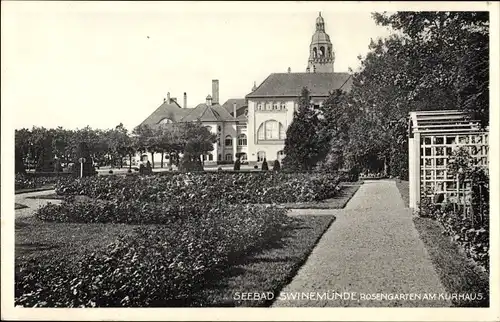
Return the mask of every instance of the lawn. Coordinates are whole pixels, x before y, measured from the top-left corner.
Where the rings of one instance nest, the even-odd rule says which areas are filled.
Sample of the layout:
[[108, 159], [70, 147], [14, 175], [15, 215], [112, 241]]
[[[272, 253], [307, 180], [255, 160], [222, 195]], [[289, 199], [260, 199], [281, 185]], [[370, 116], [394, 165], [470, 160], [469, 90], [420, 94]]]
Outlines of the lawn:
[[23, 204], [15, 203], [15, 210], [20, 209], [27, 208], [29, 207]]
[[37, 258], [42, 258], [46, 261], [50, 261], [53, 258], [67, 258], [67, 264], [75, 263], [85, 254], [104, 248], [109, 244], [115, 240], [118, 235], [123, 234], [132, 234], [132, 230], [138, 225], [112, 224], [89, 224], [67, 223], [53, 223], [41, 221], [33, 217], [17, 219], [15, 223], [15, 263], [17, 267], [25, 261]]
[[[421, 239], [424, 243], [442, 283], [446, 290], [450, 293], [463, 293], [476, 294], [481, 293], [486, 296], [484, 300], [475, 302], [467, 301], [454, 301], [452, 305], [460, 307], [472, 307], [470, 306], [484, 307], [488, 307], [488, 282], [489, 278], [487, 273], [481, 272], [466, 256], [457, 244], [452, 241], [449, 236], [443, 235], [443, 228], [438, 222], [432, 219], [428, 218], [415, 217], [413, 221]], [[409, 203], [409, 194], [408, 181], [396, 181], [396, 184], [407, 207]]]
[[[237, 292], [271, 292], [278, 293], [289, 282], [306, 259], [322, 235], [334, 220], [334, 216], [296, 216], [293, 224], [285, 232], [282, 238], [235, 260], [233, 264], [214, 272], [208, 285], [204, 285], [200, 293], [195, 295], [194, 302], [185, 304], [192, 306], [268, 306], [272, 303], [265, 301], [238, 301], [233, 298]], [[34, 218], [28, 218], [16, 221], [16, 269], [21, 263], [37, 258], [48, 262], [53, 258], [64, 258], [68, 265], [75, 263], [86, 254], [102, 249], [107, 245], [115, 240], [118, 235], [123, 234], [133, 236], [132, 230], [138, 225], [112, 224], [84, 224], [50, 223], [42, 222]]]
[[414, 217], [414, 224], [424, 243], [442, 283], [446, 290], [450, 293], [459, 293], [477, 294], [482, 293], [485, 298], [481, 301], [473, 301], [459, 300], [453, 301], [453, 305], [459, 307], [488, 307], [489, 283], [489, 278], [488, 274], [480, 271], [466, 256], [456, 243], [452, 242], [450, 238], [442, 234], [442, 229], [439, 223], [429, 218]]
[[404, 202], [406, 207], [409, 207], [409, 183], [408, 181], [396, 180], [396, 185], [399, 191]]
[[238, 260], [223, 270], [214, 275], [211, 282], [202, 289], [196, 296], [197, 300], [193, 301], [192, 306], [228, 307], [266, 307], [272, 304], [271, 300], [264, 299], [243, 300], [242, 293], [269, 293], [278, 294], [289, 283], [306, 260], [321, 237], [336, 218], [333, 216], [296, 216], [293, 228], [289, 229], [281, 240], [270, 244]]

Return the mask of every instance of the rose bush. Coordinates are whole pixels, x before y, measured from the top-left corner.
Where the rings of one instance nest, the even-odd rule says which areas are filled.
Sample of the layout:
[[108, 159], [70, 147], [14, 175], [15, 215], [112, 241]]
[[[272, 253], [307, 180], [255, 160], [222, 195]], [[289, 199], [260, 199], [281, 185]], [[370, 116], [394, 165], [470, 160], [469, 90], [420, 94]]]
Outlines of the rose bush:
[[37, 188], [58, 182], [59, 177], [40, 177], [30, 176], [22, 174], [16, 174], [15, 177], [15, 190], [24, 189], [32, 189]]
[[130, 200], [137, 200], [151, 202], [164, 202], [183, 201], [199, 198], [211, 200], [224, 200], [234, 203], [279, 203], [315, 201], [333, 197], [340, 178], [335, 174], [313, 174], [279, 173], [268, 172], [262, 173], [194, 173], [159, 176], [119, 177], [99, 177], [60, 181], [56, 187], [56, 193], [63, 195], [84, 195], [97, 199], [125, 201]]
[[98, 251], [85, 257], [70, 268], [64, 260], [53, 259], [47, 262], [38, 260], [24, 263], [16, 273], [16, 285], [15, 304], [28, 307], [132, 307], [185, 306], [190, 304], [192, 294], [208, 280], [218, 268], [225, 266], [235, 258], [280, 236], [290, 219], [285, 214], [285, 210], [261, 205], [233, 205], [220, 203], [213, 206], [210, 211], [193, 216], [187, 216], [166, 225], [145, 226], [137, 229], [134, 238], [120, 238], [102, 251]]

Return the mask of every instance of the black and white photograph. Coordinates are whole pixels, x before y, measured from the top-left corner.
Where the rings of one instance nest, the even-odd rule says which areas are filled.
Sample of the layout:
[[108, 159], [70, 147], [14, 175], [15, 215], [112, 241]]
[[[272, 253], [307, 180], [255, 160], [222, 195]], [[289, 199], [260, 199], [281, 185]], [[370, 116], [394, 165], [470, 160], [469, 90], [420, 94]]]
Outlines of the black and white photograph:
[[[103, 320], [260, 320], [335, 319], [378, 320], [396, 316], [398, 320], [499, 321], [498, 117], [499, 2], [454, 3], [450, 2], [334, 2], [2, 1], [2, 245], [2, 319]], [[135, 309], [160, 309], [155, 316]], [[303, 308], [329, 309], [333, 311], [293, 311]], [[418, 311], [389, 311], [392, 307]]]

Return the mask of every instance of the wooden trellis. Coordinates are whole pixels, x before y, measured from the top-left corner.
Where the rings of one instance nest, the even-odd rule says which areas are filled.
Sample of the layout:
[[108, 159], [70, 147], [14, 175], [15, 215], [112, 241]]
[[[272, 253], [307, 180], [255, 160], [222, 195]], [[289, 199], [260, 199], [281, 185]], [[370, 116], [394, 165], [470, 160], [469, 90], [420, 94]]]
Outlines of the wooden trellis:
[[465, 147], [471, 155], [478, 161], [477, 166], [488, 168], [489, 163], [488, 154], [488, 132], [480, 129], [478, 122], [470, 119], [464, 112], [456, 110], [442, 110], [438, 111], [426, 111], [410, 112], [409, 137], [409, 171], [410, 207], [416, 209], [423, 198], [432, 198], [437, 191], [444, 196], [443, 202], [448, 202], [466, 205], [470, 202], [470, 182], [457, 183], [457, 177], [447, 172], [448, 159], [454, 149], [460, 147]]

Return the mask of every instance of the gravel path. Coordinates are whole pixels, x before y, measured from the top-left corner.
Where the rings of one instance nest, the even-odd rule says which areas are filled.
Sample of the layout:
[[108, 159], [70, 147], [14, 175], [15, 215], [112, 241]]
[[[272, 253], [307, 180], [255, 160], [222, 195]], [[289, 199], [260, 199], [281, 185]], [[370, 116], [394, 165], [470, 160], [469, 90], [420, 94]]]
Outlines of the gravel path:
[[15, 218], [23, 218], [33, 216], [35, 212], [38, 208], [43, 206], [50, 202], [51, 203], [57, 204], [61, 203], [61, 200], [43, 199], [37, 199], [27, 198], [29, 197], [47, 195], [54, 194], [56, 190], [47, 190], [41, 191], [28, 193], [16, 194], [15, 197], [15, 203], [16, 203], [28, 206], [28, 208], [18, 209], [15, 210]]
[[[278, 307], [389, 307], [447, 307], [452, 304], [443, 297], [446, 293], [431, 262], [425, 247], [413, 225], [411, 211], [405, 207], [394, 181], [365, 181], [343, 210], [294, 210], [290, 214], [334, 214], [337, 219], [324, 235], [292, 282], [283, 289], [272, 306]], [[430, 296], [436, 296], [435, 300], [424, 298]], [[343, 292], [356, 292], [349, 295]]]

